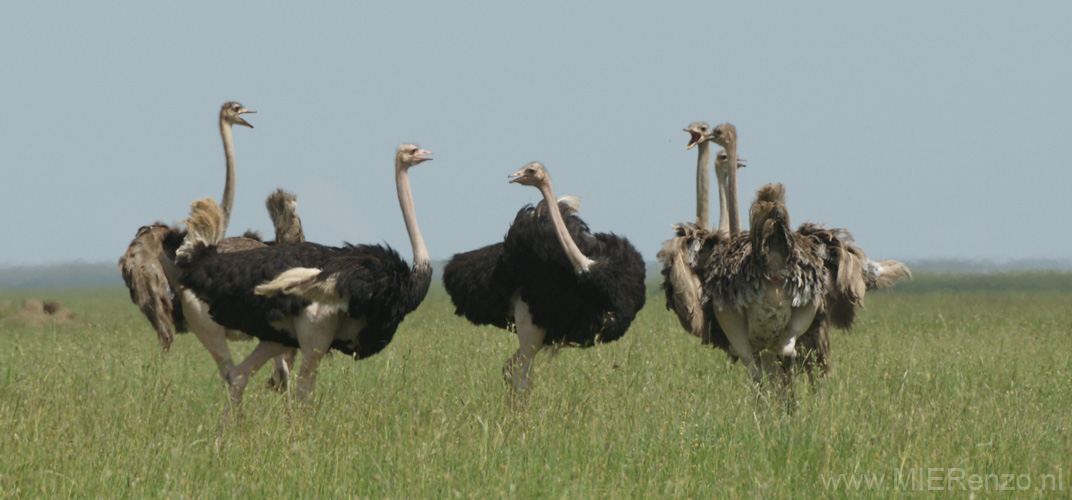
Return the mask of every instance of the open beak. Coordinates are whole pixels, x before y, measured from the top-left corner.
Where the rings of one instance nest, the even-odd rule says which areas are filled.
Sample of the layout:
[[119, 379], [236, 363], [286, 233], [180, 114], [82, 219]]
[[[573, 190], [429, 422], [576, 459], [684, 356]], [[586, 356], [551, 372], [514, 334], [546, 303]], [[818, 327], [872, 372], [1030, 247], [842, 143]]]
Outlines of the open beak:
[[739, 157], [737, 159], [737, 167], [739, 168], [743, 168], [747, 166], [746, 164], [747, 160], [743, 158]]
[[508, 183], [516, 183], [525, 178], [524, 171], [525, 170], [520, 170], [522, 171], [519, 171], [509, 175], [508, 178], [511, 179]]
[[432, 152], [426, 150], [420, 149], [413, 155], [422, 162], [427, 161], [433, 160], [433, 158], [427, 156], [433, 154]]
[[[246, 126], [252, 129], [254, 127], [248, 122], [240, 116], [236, 119], [236, 123]], [[254, 114], [257, 112], [252, 110], [247, 110], [243, 108], [243, 109], [238, 112], [239, 115], [248, 113], [250, 114]]]
[[690, 134], [690, 140], [686, 147], [686, 150], [689, 150], [695, 146], [700, 142], [701, 136], [699, 133], [692, 131], [688, 129], [682, 129]]

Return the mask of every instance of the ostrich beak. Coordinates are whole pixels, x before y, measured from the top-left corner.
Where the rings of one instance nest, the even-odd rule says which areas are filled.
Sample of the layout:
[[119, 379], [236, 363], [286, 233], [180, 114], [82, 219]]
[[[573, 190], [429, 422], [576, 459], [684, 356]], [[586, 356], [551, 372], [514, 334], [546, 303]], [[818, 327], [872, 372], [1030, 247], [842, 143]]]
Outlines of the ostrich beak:
[[686, 150], [690, 150], [700, 142], [701, 138], [700, 134], [695, 132], [688, 129], [682, 129], [690, 134], [690, 140], [686, 147]]
[[743, 168], [747, 166], [746, 164], [747, 160], [744, 158], [738, 157], [737, 160], [737, 164], [738, 168]]
[[421, 149], [420, 149], [413, 155], [422, 162], [427, 161], [433, 160], [434, 159], [426, 156], [431, 154], [432, 156], [433, 152]]
[[[240, 116], [236, 117], [236, 123], [246, 126], [252, 129], [254, 127], [248, 122]], [[257, 112], [252, 110], [248, 110], [243, 108], [238, 113], [239, 115], [249, 113], [250, 114], [254, 114]]]
[[516, 183], [525, 178], [524, 170], [522, 170], [509, 175], [508, 178], [511, 179], [508, 183]]

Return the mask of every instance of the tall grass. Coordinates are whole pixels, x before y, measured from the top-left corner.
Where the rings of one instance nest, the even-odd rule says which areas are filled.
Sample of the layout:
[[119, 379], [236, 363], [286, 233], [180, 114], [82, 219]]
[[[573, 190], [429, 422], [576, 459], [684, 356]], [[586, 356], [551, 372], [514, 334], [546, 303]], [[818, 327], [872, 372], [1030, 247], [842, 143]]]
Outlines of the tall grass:
[[[223, 388], [210, 357], [191, 335], [178, 338], [169, 354], [161, 354], [154, 334], [120, 288], [51, 293], [88, 323], [31, 327], [0, 319], [0, 497], [72, 497], [533, 498], [724, 498], [850, 496], [865, 490], [870, 496], [897, 496], [923, 488], [971, 492], [970, 474], [1027, 475], [1034, 481], [1020, 496], [1041, 494], [1045, 474], [1059, 475], [1065, 497], [1072, 491], [1072, 375], [1072, 295], [1053, 291], [951, 291], [937, 289], [871, 294], [853, 332], [833, 334], [835, 372], [817, 389], [800, 382], [793, 413], [755, 397], [744, 369], [685, 334], [655, 292], [627, 335], [620, 341], [590, 349], [565, 350], [554, 359], [538, 358], [535, 388], [521, 402], [509, 398], [499, 370], [517, 343], [507, 332], [473, 326], [454, 316], [448, 299], [438, 287], [403, 324], [391, 347], [361, 363], [336, 354], [322, 363], [315, 401], [302, 407], [265, 388], [267, 369], [252, 380], [240, 415], [229, 416]], [[34, 290], [0, 295], [16, 301]], [[841, 482], [872, 476], [871, 485]], [[232, 344], [242, 356], [253, 344]], [[1005, 485], [989, 481], [986, 492]]]

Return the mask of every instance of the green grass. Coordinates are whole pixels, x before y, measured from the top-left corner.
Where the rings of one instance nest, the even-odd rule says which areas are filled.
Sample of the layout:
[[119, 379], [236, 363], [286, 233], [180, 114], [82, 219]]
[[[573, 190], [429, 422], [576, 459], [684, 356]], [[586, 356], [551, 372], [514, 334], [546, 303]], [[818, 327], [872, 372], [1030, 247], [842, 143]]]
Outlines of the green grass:
[[[404, 322], [390, 348], [362, 363], [337, 355], [322, 363], [315, 401], [303, 408], [266, 389], [267, 369], [257, 374], [247, 391], [242, 416], [226, 419], [225, 391], [209, 356], [191, 335], [179, 336], [169, 354], [161, 354], [154, 333], [121, 289], [0, 292], [0, 299], [55, 298], [88, 321], [85, 325], [26, 326], [0, 318], [0, 497], [413, 498], [773, 498], [859, 495], [854, 487], [827, 481], [870, 475], [883, 484], [859, 487], [870, 496], [901, 496], [935, 486], [966, 497], [971, 474], [997, 474], [987, 483], [991, 493], [1006, 482], [1002, 474], [1028, 475], [1032, 489], [1016, 496], [1039, 496], [1044, 474], [1060, 474], [1063, 497], [1072, 493], [1072, 296], [1055, 280], [1003, 290], [983, 284], [974, 288], [936, 274], [890, 292], [872, 294], [853, 331], [833, 334], [835, 370], [818, 391], [800, 383], [793, 415], [755, 398], [744, 369], [684, 333], [656, 290], [624, 339], [595, 349], [565, 349], [556, 359], [538, 358], [535, 387], [522, 404], [511, 404], [499, 370], [517, 345], [511, 334], [473, 326], [456, 317], [440, 287]], [[250, 351], [252, 343], [235, 343], [238, 356]]]

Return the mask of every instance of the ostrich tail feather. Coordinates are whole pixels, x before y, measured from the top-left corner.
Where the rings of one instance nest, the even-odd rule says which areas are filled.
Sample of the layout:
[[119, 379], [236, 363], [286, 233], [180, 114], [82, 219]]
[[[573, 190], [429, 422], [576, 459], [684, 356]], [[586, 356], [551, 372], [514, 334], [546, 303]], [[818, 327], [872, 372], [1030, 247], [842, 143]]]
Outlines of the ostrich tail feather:
[[222, 210], [213, 198], [207, 197], [192, 202], [190, 216], [183, 222], [187, 227], [187, 234], [182, 244], [176, 252], [176, 261], [182, 263], [189, 262], [198, 251], [218, 245], [223, 238], [226, 230], [224, 214]]

